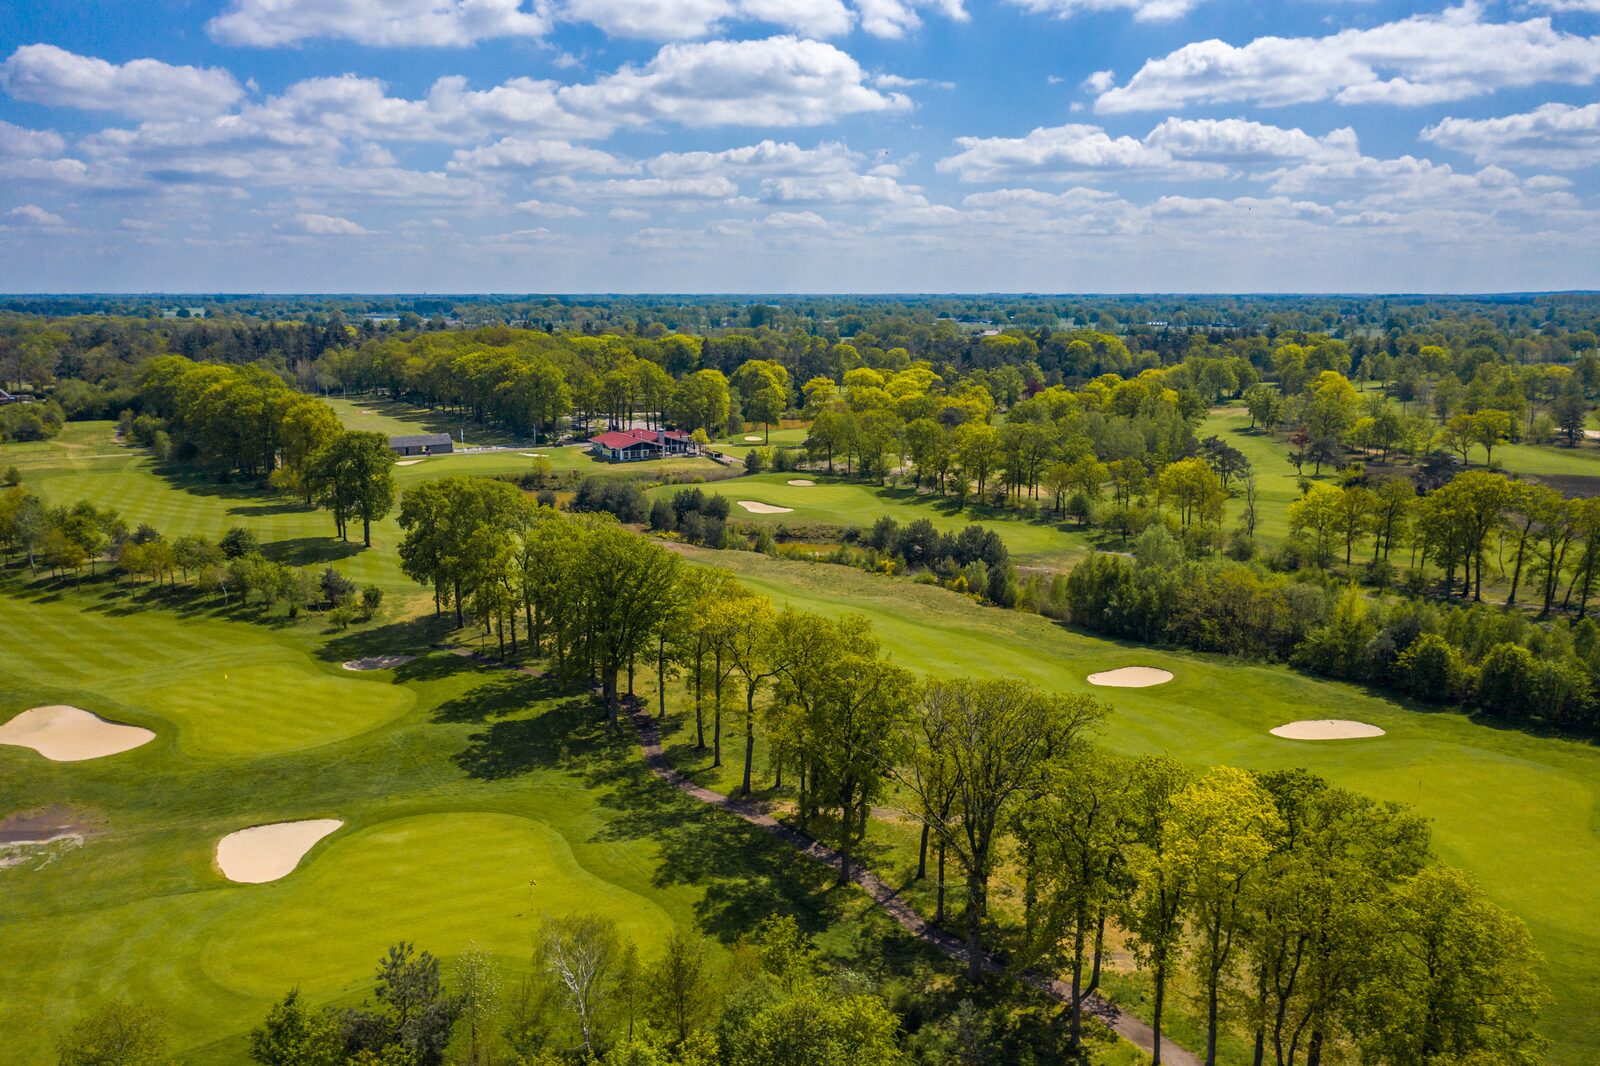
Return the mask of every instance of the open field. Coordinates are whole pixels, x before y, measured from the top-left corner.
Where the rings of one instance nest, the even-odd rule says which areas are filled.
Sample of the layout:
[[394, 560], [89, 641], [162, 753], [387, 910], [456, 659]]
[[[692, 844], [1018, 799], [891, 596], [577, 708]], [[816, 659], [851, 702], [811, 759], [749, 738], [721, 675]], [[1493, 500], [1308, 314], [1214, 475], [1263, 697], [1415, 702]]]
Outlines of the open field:
[[[826, 614], [864, 613], [898, 664], [936, 676], [1017, 676], [1060, 691], [1091, 693], [1115, 706], [1103, 740], [1110, 749], [1129, 754], [1167, 752], [1197, 768], [1224, 763], [1259, 769], [1303, 767], [1370, 795], [1411, 805], [1432, 823], [1436, 851], [1443, 860], [1468, 870], [1496, 900], [1522, 916], [1548, 960], [1548, 977], [1556, 996], [1542, 1028], [1556, 1044], [1550, 1061], [1578, 1066], [1600, 1058], [1600, 1031], [1592, 1009], [1600, 997], [1600, 884], [1591, 874], [1600, 867], [1600, 752], [1593, 744], [1540, 737], [1480, 724], [1456, 713], [1423, 710], [1344, 684], [1313, 679], [1288, 669], [1126, 644], [1078, 633], [1037, 616], [986, 608], [945, 590], [828, 565], [782, 562], [751, 553], [695, 551], [689, 558], [731, 569], [748, 585], [780, 602]], [[1352, 718], [1387, 730], [1383, 738], [1327, 743], [1296, 742], [1272, 737], [1270, 728], [1305, 718]], [[712, 776], [689, 749], [693, 737], [679, 733], [673, 754], [718, 787], [735, 787], [743, 753], [736, 715], [725, 721], [725, 767]], [[1137, 691], [1095, 688], [1084, 679], [1094, 671], [1137, 665], [1171, 670], [1174, 681]], [[915, 863], [915, 831], [891, 826], [874, 831], [895, 846], [882, 858], [892, 879], [906, 874]], [[921, 887], [912, 897], [932, 905]]]

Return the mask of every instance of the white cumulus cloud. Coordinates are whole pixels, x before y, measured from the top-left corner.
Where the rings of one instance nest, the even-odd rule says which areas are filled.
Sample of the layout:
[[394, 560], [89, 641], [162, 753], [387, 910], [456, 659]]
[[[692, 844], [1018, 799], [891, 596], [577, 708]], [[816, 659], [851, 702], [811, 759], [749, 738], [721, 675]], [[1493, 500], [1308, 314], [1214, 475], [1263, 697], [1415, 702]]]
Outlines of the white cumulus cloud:
[[593, 23], [610, 35], [667, 41], [703, 37], [723, 29], [726, 23], [737, 21], [765, 22], [812, 37], [833, 37], [849, 31], [853, 16], [840, 0], [567, 0], [560, 11], [564, 19]]
[[1345, 104], [1421, 105], [1468, 98], [1503, 88], [1550, 82], [1587, 85], [1600, 76], [1600, 39], [1554, 30], [1549, 17], [1502, 23], [1486, 22], [1476, 2], [1432, 14], [1423, 14], [1365, 29], [1349, 29], [1321, 38], [1262, 37], [1238, 47], [1215, 39], [1191, 43], [1166, 56], [1150, 60], [1124, 85], [1101, 93], [1095, 107], [1102, 112], [1181, 108], [1190, 104], [1250, 101], [1270, 107], [1330, 99]]
[[6, 212], [5, 217], [13, 221], [27, 226], [45, 228], [59, 227], [65, 224], [63, 218], [36, 205], [31, 203], [18, 206]]
[[1069, 18], [1080, 14], [1113, 11], [1128, 11], [1139, 21], [1169, 20], [1182, 17], [1195, 7], [1200, 0], [1010, 0], [1014, 3], [1033, 13], [1049, 15], [1059, 18]]
[[22, 127], [0, 120], [0, 159], [25, 159], [52, 158], [60, 155], [65, 149], [64, 139], [54, 131], [38, 130]]
[[355, 236], [366, 235], [369, 231], [360, 225], [345, 218], [318, 213], [305, 213], [297, 216], [296, 220], [302, 232], [313, 235], [326, 235]]
[[282, 46], [320, 38], [346, 39], [373, 46], [461, 47], [492, 38], [542, 36], [550, 27], [549, 21], [537, 4], [525, 4], [523, 0], [234, 0], [225, 11], [205, 24], [208, 34], [220, 43], [261, 47]]
[[1600, 102], [1580, 107], [1550, 102], [1530, 112], [1482, 119], [1447, 118], [1421, 132], [1421, 139], [1473, 156], [1478, 163], [1504, 163], [1574, 169], [1600, 164]]
[[908, 110], [912, 103], [904, 94], [879, 92], [866, 85], [866, 74], [854, 58], [830, 44], [785, 35], [759, 40], [667, 44], [643, 67], [626, 66], [592, 84], [563, 87], [557, 96], [562, 104], [576, 113], [627, 124], [666, 120], [688, 126], [758, 125], [788, 127], [826, 124], [851, 114]]
[[153, 59], [136, 59], [119, 65], [97, 58], [80, 55], [52, 45], [38, 44], [19, 47], [0, 67], [0, 87], [16, 99], [53, 106], [109, 111], [135, 118], [211, 116], [228, 111], [243, 95], [243, 90], [230, 73], [222, 69], [172, 65]]

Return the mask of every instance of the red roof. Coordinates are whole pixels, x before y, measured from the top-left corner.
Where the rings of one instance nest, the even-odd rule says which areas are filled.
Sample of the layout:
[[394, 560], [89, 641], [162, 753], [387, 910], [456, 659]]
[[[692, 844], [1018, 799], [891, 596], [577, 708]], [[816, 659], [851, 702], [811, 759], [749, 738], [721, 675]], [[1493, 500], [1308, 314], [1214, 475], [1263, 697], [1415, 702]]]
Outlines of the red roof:
[[591, 442], [613, 450], [624, 450], [630, 448], [653, 443], [652, 441], [636, 437], [624, 432], [609, 431], [591, 439]]

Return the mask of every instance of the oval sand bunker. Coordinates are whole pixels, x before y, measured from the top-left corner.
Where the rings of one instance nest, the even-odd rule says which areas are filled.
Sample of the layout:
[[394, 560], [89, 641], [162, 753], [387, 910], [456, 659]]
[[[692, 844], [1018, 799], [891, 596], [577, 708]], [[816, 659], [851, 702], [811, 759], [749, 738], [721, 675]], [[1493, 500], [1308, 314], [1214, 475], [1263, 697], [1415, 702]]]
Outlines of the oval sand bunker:
[[770, 514], [791, 513], [793, 508], [777, 506], [754, 501], [739, 500], [738, 505], [750, 513], [761, 514]]
[[815, 481], [808, 479], [792, 479], [787, 481], [788, 486], [803, 487], [814, 487]]
[[1331, 719], [1333, 720], [1305, 720], [1288, 723], [1270, 730], [1271, 734], [1282, 738], [1301, 740], [1334, 740], [1378, 737], [1385, 735], [1385, 730], [1376, 726], [1356, 721]]
[[342, 826], [344, 822], [334, 819], [315, 819], [257, 826], [230, 833], [219, 841], [216, 853], [216, 863], [228, 879], [240, 883], [263, 883], [280, 879], [293, 871], [307, 851], [319, 841]]
[[62, 705], [51, 705], [28, 709], [0, 726], [0, 743], [31, 748], [47, 759], [60, 762], [82, 761], [121, 753], [148, 743], [155, 735], [151, 730], [108, 721], [79, 708]]
[[1150, 667], [1127, 667], [1088, 675], [1087, 680], [1090, 684], [1105, 687], [1134, 688], [1150, 687], [1170, 682], [1174, 675], [1168, 671]]

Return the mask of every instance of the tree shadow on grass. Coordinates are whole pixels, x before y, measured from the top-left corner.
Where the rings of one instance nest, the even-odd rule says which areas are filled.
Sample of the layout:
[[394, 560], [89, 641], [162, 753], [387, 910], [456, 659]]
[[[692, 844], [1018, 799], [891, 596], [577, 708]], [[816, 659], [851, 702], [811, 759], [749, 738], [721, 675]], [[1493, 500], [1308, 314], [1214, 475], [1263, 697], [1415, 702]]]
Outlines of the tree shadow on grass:
[[[435, 719], [441, 722], [488, 722], [486, 728], [469, 736], [467, 747], [454, 756], [455, 763], [471, 777], [483, 781], [500, 781], [541, 770], [582, 770], [587, 778], [626, 758], [628, 734], [609, 730], [588, 696], [569, 694], [562, 699], [561, 692], [550, 680], [509, 673], [435, 709]], [[535, 714], [508, 718], [540, 702], [544, 704]]]
[[[456, 656], [430, 656], [422, 654], [431, 646], [435, 646], [449, 631], [445, 623], [430, 616], [424, 616], [340, 633], [320, 645], [316, 654], [324, 661], [339, 663], [385, 654], [409, 654], [421, 656], [401, 669], [416, 672], [404, 675], [405, 680], [421, 680], [456, 672], [460, 668], [477, 668]], [[437, 673], [425, 673], [436, 659], [439, 665], [448, 665], [451, 669]]]
[[345, 542], [329, 537], [301, 537], [277, 541], [262, 545], [262, 554], [271, 561], [285, 565], [297, 567], [326, 564], [344, 560], [360, 554], [364, 549], [360, 542]]
[[228, 508], [226, 513], [233, 516], [244, 517], [266, 517], [286, 514], [299, 513], [310, 514], [317, 509], [297, 499], [283, 499], [279, 498], [258, 503], [236, 505]]

